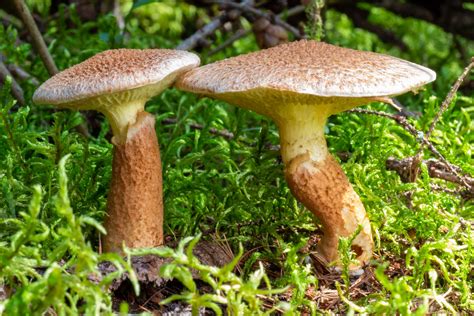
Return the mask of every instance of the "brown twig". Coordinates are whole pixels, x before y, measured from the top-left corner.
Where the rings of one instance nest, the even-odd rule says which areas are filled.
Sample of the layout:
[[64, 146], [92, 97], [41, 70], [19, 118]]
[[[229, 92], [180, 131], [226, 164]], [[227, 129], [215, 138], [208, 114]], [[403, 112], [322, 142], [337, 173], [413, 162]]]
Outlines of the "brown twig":
[[[221, 44], [215, 48], [211, 50], [208, 54], [208, 56], [214, 55], [215, 54], [231, 45], [236, 41], [252, 33], [251, 29], [248, 30], [240, 29], [238, 31], [226, 40]], [[286, 17], [290, 17], [298, 14], [302, 12], [304, 12], [304, 7], [303, 5], [299, 5], [277, 15], [280, 17], [280, 18], [284, 16]]]
[[36, 51], [39, 55], [47, 69], [48, 73], [52, 76], [58, 73], [58, 69], [55, 64], [49, 52], [42, 36], [28, 8], [23, 0], [14, 0], [14, 3], [19, 14], [24, 24], [30, 35], [32, 43]]
[[[212, 34], [218, 29], [226, 22], [230, 19], [228, 12], [224, 12], [219, 15], [215, 17], [208, 23], [203, 27], [197, 31], [192, 35], [186, 39], [180, 44], [175, 48], [181, 50], [190, 50], [196, 47], [200, 41], [205, 40], [208, 36]], [[238, 15], [233, 14], [232, 18], [236, 19], [241, 12], [240, 11], [236, 13]], [[245, 0], [244, 4], [252, 3], [252, 0]]]
[[8, 64], [6, 60], [6, 57], [0, 53], [0, 62], [3, 62], [8, 70], [15, 79], [24, 80], [30, 80], [33, 85], [37, 86], [40, 84], [38, 79], [33, 76], [21, 67], [17, 65], [13, 64]]
[[473, 190], [465, 189], [451, 189], [435, 184], [430, 184], [430, 186], [431, 190], [436, 191], [442, 192], [457, 196], [461, 196], [463, 200], [467, 201], [472, 200], [474, 200], [474, 194]]
[[[413, 136], [419, 142], [426, 145], [429, 150], [447, 167], [453, 176], [456, 176], [458, 182], [465, 187], [467, 192], [472, 192], [474, 184], [466, 182], [465, 177], [460, 176], [458, 171], [462, 170], [458, 167], [454, 168], [456, 167], [447, 161], [447, 160], [434, 146], [426, 137], [421, 131], [419, 131], [412, 125], [407, 121], [406, 117], [399, 115], [395, 115], [383, 112], [369, 110], [363, 109], [354, 109], [347, 112], [367, 114], [371, 115], [375, 115], [387, 118], [394, 120]], [[465, 194], [461, 193], [464, 198]]]
[[265, 12], [245, 3], [239, 3], [231, 1], [223, 0], [210, 0], [207, 2], [219, 4], [225, 7], [228, 7], [252, 14], [253, 15], [267, 19], [274, 22], [274, 24], [278, 25], [290, 32], [298, 39], [304, 38], [300, 31], [296, 28], [282, 20], [280, 16]]
[[[448, 94], [442, 103], [439, 110], [436, 115], [431, 124], [428, 131], [425, 136], [428, 141], [436, 125], [440, 119], [442, 115], [451, 103], [457, 91], [471, 70], [474, 66], [474, 56], [470, 63], [464, 70], [450, 90]], [[423, 154], [424, 144], [422, 143], [419, 148], [412, 161], [411, 173], [410, 178], [413, 183], [416, 179], [419, 171], [419, 164], [423, 158]], [[445, 162], [451, 172], [461, 178], [456, 170], [450, 167], [450, 164], [446, 161], [442, 161]], [[468, 183], [463, 180], [462, 183], [466, 188], [470, 189], [472, 187]]]
[[419, 117], [421, 113], [417, 112], [413, 112], [409, 110], [395, 98], [391, 98], [392, 103], [390, 105], [396, 109], [402, 115], [408, 117]]
[[39, 86], [40, 84], [39, 80], [36, 78], [19, 66], [14, 64], [6, 64], [6, 67], [15, 78], [21, 80], [30, 80], [31, 83], [36, 86]]
[[434, 146], [426, 137], [423, 132], [419, 131], [412, 125], [408, 122], [407, 118], [401, 115], [396, 115], [383, 112], [363, 109], [356, 108], [358, 109], [353, 109], [346, 112], [359, 113], [379, 116], [391, 119], [395, 121], [400, 125], [413, 136], [414, 136], [416, 140], [420, 143], [424, 143], [427, 147], [434, 155], [438, 157], [438, 159], [447, 165], [451, 165], [446, 159]]
[[[464, 182], [468, 183], [470, 187], [465, 191], [450, 190], [437, 186], [437, 190], [441, 190], [450, 193], [457, 193], [462, 195], [466, 198], [470, 196], [470, 198], [474, 198], [474, 179], [468, 175], [465, 175], [461, 177], [450, 171], [454, 169], [458, 172], [462, 172], [460, 168], [451, 164], [448, 165], [436, 159], [428, 159], [421, 162], [423, 164], [427, 167], [428, 173], [430, 177], [440, 179], [460, 185], [464, 185]], [[390, 156], [386, 161], [386, 166], [387, 170], [396, 171], [403, 182], [410, 182], [410, 170], [414, 157], [410, 157], [399, 160]]]
[[226, 48], [231, 45], [236, 41], [246, 36], [251, 33], [251, 30], [249, 30], [239, 29], [227, 39], [219, 45], [213, 49], [209, 51], [208, 56], [211, 56]]
[[5, 82], [6, 79], [7, 81], [7, 77], [10, 77], [12, 82], [11, 87], [11, 93], [16, 100], [17, 100], [20, 105], [24, 105], [25, 104], [24, 93], [21, 87], [16, 81], [6, 66], [0, 58], [0, 82]]
[[216, 17], [209, 23], [189, 37], [176, 47], [176, 49], [181, 50], [190, 50], [196, 47], [200, 41], [204, 40], [207, 37], [212, 34], [225, 23], [228, 19], [228, 14], [224, 13]]

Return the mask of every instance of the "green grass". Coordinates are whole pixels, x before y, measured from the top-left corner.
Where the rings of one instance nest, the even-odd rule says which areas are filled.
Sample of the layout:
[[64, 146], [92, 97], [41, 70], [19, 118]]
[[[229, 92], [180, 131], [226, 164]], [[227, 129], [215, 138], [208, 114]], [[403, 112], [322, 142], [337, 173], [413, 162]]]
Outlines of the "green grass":
[[[404, 158], [415, 154], [419, 146], [416, 140], [394, 122], [383, 118], [345, 113], [331, 118], [326, 131], [330, 152], [351, 152], [351, 157], [341, 165], [363, 201], [371, 220], [376, 243], [372, 289], [365, 295], [358, 295], [349, 289], [351, 280], [344, 273], [337, 283], [327, 281], [311, 266], [311, 253], [302, 248], [318, 230], [319, 224], [292, 196], [285, 182], [279, 153], [268, 146], [278, 144], [278, 131], [271, 121], [256, 114], [216, 101], [170, 89], [148, 103], [147, 110], [156, 115], [163, 166], [165, 209], [165, 233], [182, 242], [181, 248], [147, 251], [172, 258], [173, 262], [162, 269], [163, 275], [173, 277], [185, 284], [182, 293], [168, 298], [186, 301], [196, 308], [206, 306], [218, 313], [219, 306], [234, 314], [283, 312], [290, 314], [327, 312], [319, 299], [324, 284], [341, 300], [329, 310], [341, 313], [348, 312], [422, 314], [432, 310], [464, 314], [473, 310], [473, 202], [464, 201], [458, 196], [431, 190], [430, 183], [436, 183], [452, 189], [454, 185], [428, 177], [425, 169], [416, 183], [402, 183], [397, 173], [385, 170], [385, 162], [388, 157]], [[39, 314], [53, 310], [58, 314], [104, 314], [112, 312], [112, 299], [106, 289], [114, 276], [130, 270], [130, 264], [116, 255], [96, 253], [111, 172], [111, 144], [105, 139], [109, 127], [103, 122], [97, 137], [87, 139], [74, 130], [82, 121], [80, 114], [35, 106], [29, 101], [35, 88], [31, 82], [22, 82], [28, 102], [27, 106], [19, 108], [10, 96], [8, 83], [0, 91], [0, 283], [11, 290], [11, 297], [0, 303], [4, 315]], [[451, 37], [429, 24], [394, 17], [384, 12], [373, 11], [372, 18], [376, 23], [395, 23], [410, 49], [402, 53], [378, 41], [375, 36], [353, 27], [347, 18], [330, 10], [326, 27], [326, 40], [349, 47], [387, 52], [413, 61], [426, 63], [438, 72], [438, 82], [418, 94], [404, 96], [399, 99], [412, 110], [422, 112], [420, 119], [409, 119], [419, 130], [426, 131], [447, 91], [465, 65], [455, 55]], [[95, 23], [78, 23], [77, 27], [69, 29], [61, 19], [53, 20], [46, 33], [54, 59], [62, 70], [105, 49], [116, 47], [174, 47], [179, 38], [165, 38], [163, 34], [148, 34], [131, 23], [128, 27], [129, 37], [121, 36], [112, 17], [105, 16]], [[446, 159], [474, 175], [474, 96], [458, 94], [457, 99], [444, 114], [431, 140]], [[187, 249], [196, 241], [185, 238], [202, 232], [210, 233], [228, 242], [236, 254], [244, 251], [243, 257], [220, 270], [199, 264]], [[16, 30], [0, 28], [0, 51], [13, 63], [19, 64], [42, 81], [48, 77], [39, 59], [33, 56], [29, 44], [15, 46]], [[254, 39], [249, 36], [204, 62], [256, 49]], [[98, 264], [107, 260], [118, 266], [118, 272], [97, 284], [88, 277], [98, 273]], [[212, 291], [205, 293], [190, 276], [190, 268], [198, 270]], [[212, 134], [210, 127], [232, 131], [234, 138], [228, 139]], [[423, 45], [405, 31], [416, 26]], [[161, 124], [164, 118], [177, 117], [176, 125]], [[384, 105], [375, 103], [367, 108], [392, 111]], [[202, 124], [202, 131], [191, 128], [190, 123]], [[468, 42], [466, 48], [473, 55], [474, 45]], [[77, 42], [85, 43], [83, 51], [76, 46]], [[344, 260], [350, 262], [350, 253], [346, 251]], [[411, 192], [411, 206], [405, 192]]]

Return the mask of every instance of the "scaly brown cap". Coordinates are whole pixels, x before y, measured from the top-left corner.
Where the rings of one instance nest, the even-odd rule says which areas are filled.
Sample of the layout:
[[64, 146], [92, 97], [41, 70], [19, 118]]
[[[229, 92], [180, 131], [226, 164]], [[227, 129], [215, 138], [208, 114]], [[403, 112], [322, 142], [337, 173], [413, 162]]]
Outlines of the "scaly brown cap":
[[[102, 52], [90, 58], [83, 62], [61, 72], [48, 80], [39, 87], [34, 94], [33, 101], [39, 104], [52, 104], [61, 107], [84, 109], [94, 109], [91, 99], [113, 95], [113, 99], [122, 98], [126, 100], [117, 100], [119, 104], [132, 98], [138, 98], [147, 99], [157, 94], [172, 83], [177, 75], [199, 65], [200, 61], [197, 55], [184, 51], [165, 49], [116, 49]], [[138, 89], [155, 85], [155, 88]], [[109, 101], [102, 99], [100, 103], [109, 103]], [[158, 84], [164, 80], [167, 84]]]
[[397, 58], [381, 54], [344, 48], [316, 41], [301, 40], [272, 48], [230, 58], [197, 68], [191, 71], [178, 80], [176, 86], [181, 89], [205, 95], [210, 95], [240, 92], [257, 89], [268, 89], [280, 91], [286, 91], [325, 97], [377, 97], [397, 95], [416, 89], [436, 79], [436, 73], [425, 67]]

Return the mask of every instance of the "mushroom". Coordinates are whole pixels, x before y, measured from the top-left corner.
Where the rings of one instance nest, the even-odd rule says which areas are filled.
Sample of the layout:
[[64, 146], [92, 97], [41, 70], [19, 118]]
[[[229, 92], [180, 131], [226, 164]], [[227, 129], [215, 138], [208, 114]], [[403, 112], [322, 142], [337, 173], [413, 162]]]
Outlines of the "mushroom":
[[177, 88], [221, 100], [272, 118], [279, 128], [282, 158], [285, 165], [285, 177], [293, 195], [321, 221], [324, 234], [318, 246], [318, 250], [324, 261], [340, 263], [337, 249], [339, 237], [352, 235], [361, 225], [361, 230], [351, 245], [360, 264], [368, 263], [373, 251], [371, 227], [363, 205], [338, 163], [328, 151], [324, 133], [324, 126], [329, 116], [373, 101], [391, 102], [389, 97], [417, 89], [423, 85], [435, 80], [436, 74], [431, 70], [413, 63], [386, 55], [343, 48], [319, 42], [302, 40], [260, 51], [223, 60], [194, 69], [179, 78], [175, 84]]
[[156, 136], [154, 116], [144, 111], [145, 103], [152, 97], [159, 94], [165, 89], [172, 85], [178, 76], [200, 64], [199, 57], [194, 54], [182, 51], [163, 49], [117, 49], [102, 52], [54, 76], [42, 84], [33, 94], [33, 101], [38, 104], [51, 104], [61, 108], [81, 110], [96, 110], [104, 114], [110, 124], [113, 134], [112, 142], [114, 146], [112, 176], [107, 202], [107, 216], [105, 222], [107, 233], [103, 240], [104, 250], [120, 252], [124, 243], [130, 248], [151, 247], [163, 245], [163, 210], [161, 165], [158, 141]]

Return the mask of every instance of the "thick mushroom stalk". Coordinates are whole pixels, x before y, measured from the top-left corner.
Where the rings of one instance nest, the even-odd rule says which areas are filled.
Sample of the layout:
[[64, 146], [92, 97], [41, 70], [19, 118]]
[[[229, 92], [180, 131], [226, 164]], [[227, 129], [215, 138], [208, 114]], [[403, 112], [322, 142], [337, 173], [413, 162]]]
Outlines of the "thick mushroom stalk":
[[117, 49], [100, 53], [77, 65], [65, 70], [46, 81], [36, 91], [33, 97], [34, 102], [38, 104], [52, 104], [62, 108], [99, 111], [105, 115], [111, 127], [113, 134], [112, 142], [114, 146], [112, 177], [107, 203], [107, 214], [105, 222], [107, 234], [103, 239], [105, 251], [121, 252], [123, 245], [133, 248], [158, 246], [163, 244], [163, 210], [161, 164], [154, 117], [144, 111], [145, 103], [150, 99], [172, 85], [178, 76], [199, 65], [199, 57], [191, 53], [182, 51], [163, 49], [136, 50], [132, 49]]
[[105, 226], [108, 233], [104, 241], [104, 250], [120, 252], [123, 243], [132, 248], [149, 247], [163, 244], [163, 214], [161, 162], [159, 148], [155, 130], [155, 118], [147, 112], [140, 112], [137, 116], [136, 122], [126, 128], [126, 132], [121, 142], [117, 142], [114, 135], [114, 145], [112, 177], [107, 205], [108, 216], [105, 221]]
[[340, 236], [349, 236], [362, 226], [352, 245], [361, 265], [370, 259], [373, 247], [370, 224], [362, 204], [337, 162], [328, 153], [324, 136], [324, 126], [328, 116], [374, 101], [388, 102], [386, 98], [417, 89], [436, 78], [436, 74], [428, 68], [390, 56], [348, 49], [319, 42], [302, 40], [268, 49], [219, 61], [190, 71], [178, 79], [176, 86], [181, 89], [223, 100], [231, 104], [248, 109], [272, 118], [279, 126], [286, 179], [293, 194], [322, 222], [324, 234], [319, 250], [326, 261], [338, 261], [337, 245]]
[[352, 250], [356, 253], [358, 261], [362, 264], [367, 263], [371, 256], [373, 247], [370, 223], [362, 203], [340, 166], [328, 151], [324, 134], [324, 127], [329, 113], [324, 108], [316, 106], [286, 107], [285, 119], [278, 119], [282, 157], [285, 164], [285, 178], [294, 196], [321, 221], [324, 234], [318, 246], [318, 250], [327, 262], [333, 262], [338, 260], [338, 245], [339, 237], [351, 236], [361, 224], [362, 228], [352, 244]]

